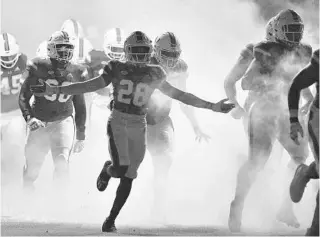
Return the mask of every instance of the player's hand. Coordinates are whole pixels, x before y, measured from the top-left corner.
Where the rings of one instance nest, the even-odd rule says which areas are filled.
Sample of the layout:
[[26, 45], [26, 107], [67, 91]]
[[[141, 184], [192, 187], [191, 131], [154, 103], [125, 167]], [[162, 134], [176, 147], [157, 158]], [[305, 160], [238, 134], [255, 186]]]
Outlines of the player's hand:
[[240, 105], [236, 105], [234, 109], [232, 110], [231, 115], [234, 119], [240, 119], [245, 115], [245, 111]]
[[50, 95], [57, 94], [57, 87], [53, 86], [52, 86], [46, 82], [41, 79], [39, 79], [39, 84], [30, 86], [30, 90], [34, 95], [39, 96]]
[[84, 140], [77, 140], [74, 145], [73, 152], [76, 153], [80, 153], [84, 148]]
[[213, 111], [223, 113], [227, 113], [231, 111], [235, 106], [235, 104], [231, 103], [224, 103], [230, 99], [227, 98], [225, 99], [224, 99], [213, 105], [212, 108]]
[[201, 142], [203, 140], [205, 140], [207, 143], [211, 138], [211, 137], [202, 131], [200, 128], [196, 127], [195, 126], [194, 131], [196, 136], [195, 140], [196, 138], [196, 141]]
[[36, 118], [32, 118], [27, 121], [27, 125], [31, 131], [34, 131], [42, 127], [45, 127], [45, 124], [40, 120]]
[[303, 131], [303, 129], [300, 123], [298, 122], [293, 122], [295, 123], [291, 123], [290, 128], [290, 136], [293, 141], [298, 145], [300, 145], [300, 143], [298, 139], [299, 139], [299, 133], [302, 138], [304, 136]]

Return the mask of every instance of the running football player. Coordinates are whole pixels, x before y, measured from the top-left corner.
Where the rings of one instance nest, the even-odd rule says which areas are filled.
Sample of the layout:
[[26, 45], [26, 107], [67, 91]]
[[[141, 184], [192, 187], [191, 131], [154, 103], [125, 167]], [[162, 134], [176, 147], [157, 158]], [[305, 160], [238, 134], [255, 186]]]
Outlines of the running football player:
[[115, 221], [121, 209], [125, 203], [130, 193], [132, 185], [132, 181], [137, 177], [137, 172], [140, 165], [144, 158], [146, 147], [146, 135], [147, 123], [146, 119], [147, 107], [150, 97], [155, 89], [158, 89], [170, 97], [192, 106], [200, 108], [205, 108], [217, 112], [228, 113], [235, 105], [227, 103], [225, 99], [217, 103], [211, 103], [203, 100], [191, 94], [177, 89], [166, 81], [166, 74], [160, 66], [156, 65], [150, 65], [150, 61], [152, 52], [152, 43], [146, 34], [140, 31], [135, 31], [129, 35], [124, 44], [125, 61], [111, 60], [104, 68], [103, 73], [99, 76], [88, 81], [65, 86], [52, 86], [44, 82], [42, 85], [36, 85], [31, 88], [33, 92], [39, 95], [51, 95], [59, 93], [68, 94], [80, 94], [94, 91], [106, 87], [111, 83], [113, 86], [113, 108], [108, 122], [107, 129], [109, 140], [109, 148], [112, 161], [106, 161], [97, 179], [97, 187], [100, 192], [105, 190], [111, 177], [120, 178], [120, 183], [117, 190], [115, 199], [110, 214], [103, 223], [102, 232], [111, 232], [116, 231]]
[[[277, 139], [288, 152], [292, 159], [289, 169], [292, 176], [296, 165], [304, 162], [308, 156], [308, 148], [306, 139], [302, 140], [300, 145], [294, 144], [288, 135], [290, 127], [288, 122], [289, 112], [286, 108], [288, 90], [294, 75], [309, 62], [312, 52], [311, 46], [300, 43], [303, 33], [304, 26], [301, 18], [294, 10], [283, 10], [275, 16], [274, 29], [275, 42], [270, 41], [262, 42], [254, 46], [254, 58], [242, 79], [241, 83], [242, 89], [250, 91], [253, 95], [254, 100], [250, 106], [248, 115], [249, 153], [249, 159], [240, 169], [238, 175], [235, 197], [231, 204], [229, 219], [229, 227], [231, 231], [239, 231], [241, 226], [242, 212], [244, 206], [244, 202], [252, 184], [259, 171], [263, 168], [269, 157], [275, 140]], [[284, 199], [276, 219], [298, 228], [299, 224], [294, 214], [292, 204], [288, 193], [287, 197]]]
[[[296, 144], [300, 143], [299, 133], [302, 138], [304, 135], [303, 127], [299, 121], [299, 107], [300, 91], [314, 84], [316, 85], [316, 95], [310, 110], [308, 125], [309, 138], [309, 142], [315, 161], [308, 166], [304, 164], [300, 164], [297, 168], [293, 179], [290, 186], [290, 194], [292, 201], [296, 203], [300, 201], [303, 195], [306, 186], [310, 179], [319, 179], [319, 48], [314, 52], [310, 63], [296, 75], [290, 88], [288, 96], [288, 104], [290, 115], [290, 136]], [[316, 198], [316, 206], [311, 226], [307, 231], [306, 236], [319, 236], [319, 191]]]
[[[165, 207], [167, 180], [169, 175], [169, 171], [172, 163], [173, 153], [174, 131], [173, 123], [170, 117], [170, 113], [172, 106], [172, 99], [166, 96], [159, 91], [155, 91], [152, 95], [149, 101], [147, 115], [146, 117], [148, 126], [147, 129], [147, 148], [152, 157], [154, 169], [154, 178], [155, 182], [154, 189], [154, 202], [153, 209], [151, 212], [151, 217], [161, 221], [165, 221]], [[181, 50], [180, 42], [174, 33], [170, 32], [165, 32], [157, 37], [154, 42], [154, 52], [151, 60], [151, 64], [160, 65], [166, 72], [168, 82], [183, 91], [186, 91], [186, 87], [188, 75], [188, 67], [185, 61], [180, 58]], [[194, 131], [197, 140], [208, 140], [209, 136], [202, 131], [198, 123], [192, 107], [180, 102], [180, 107], [182, 111], [186, 116], [190, 122]]]
[[[20, 47], [15, 37], [9, 33], [3, 32], [0, 37], [0, 58], [1, 68], [0, 72], [1, 76], [1, 148], [1, 164], [2, 184], [7, 183], [15, 180], [12, 175], [16, 176], [16, 170], [19, 169], [20, 158], [23, 154], [23, 146], [25, 135], [25, 128], [24, 122], [20, 115], [18, 102], [18, 97], [22, 82], [22, 75], [26, 67], [27, 61], [27, 56], [20, 51]], [[21, 172], [20, 168], [19, 172]]]
[[[23, 172], [23, 182], [24, 188], [34, 190], [33, 184], [38, 176], [46, 155], [51, 151], [54, 165], [54, 176], [55, 180], [65, 182], [68, 177], [68, 160], [72, 150], [75, 130], [74, 119], [76, 127], [76, 141], [74, 147], [74, 152], [80, 152], [83, 148], [83, 142], [85, 138], [86, 109], [83, 95], [72, 96], [61, 93], [53, 95], [39, 96], [33, 94], [30, 89], [31, 85], [36, 85], [40, 79], [51, 85], [66, 85], [78, 81], [86, 80], [87, 75], [87, 71], [81, 66], [71, 63], [74, 46], [67, 33], [63, 31], [56, 31], [48, 40], [48, 58], [36, 58], [27, 66], [26, 73], [26, 77], [21, 89], [19, 97], [19, 103], [22, 114], [29, 128], [25, 150], [25, 156], [26, 162]], [[33, 95], [34, 95], [34, 101], [30, 107], [30, 100]], [[73, 119], [73, 106], [75, 109], [75, 115]]]

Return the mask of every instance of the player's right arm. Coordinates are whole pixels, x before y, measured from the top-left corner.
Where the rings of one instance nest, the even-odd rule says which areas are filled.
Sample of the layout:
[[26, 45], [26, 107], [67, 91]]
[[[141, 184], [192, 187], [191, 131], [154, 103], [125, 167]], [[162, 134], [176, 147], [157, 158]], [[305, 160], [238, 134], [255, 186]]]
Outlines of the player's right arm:
[[30, 90], [30, 86], [36, 84], [37, 82], [37, 77], [33, 74], [33, 70], [35, 70], [33, 62], [28, 62], [27, 68], [26, 69], [23, 74], [23, 82], [20, 91], [18, 101], [20, 109], [25, 120], [26, 121], [33, 117], [33, 113], [30, 104], [30, 100], [33, 94]]
[[237, 104], [235, 105], [239, 106], [239, 104], [237, 100], [236, 82], [240, 80], [248, 68], [254, 57], [253, 56], [253, 45], [249, 43], [244, 50], [242, 50], [241, 54], [236, 63], [231, 70], [227, 76], [224, 81], [224, 86], [225, 92], [228, 98], [231, 102]]
[[48, 95], [57, 94], [62, 93], [60, 94], [77, 95], [95, 91], [103, 88], [109, 85], [114, 77], [113, 74], [113, 61], [110, 61], [104, 68], [104, 70], [102, 74], [89, 80], [83, 82], [79, 82], [64, 86], [52, 86], [44, 82], [43, 81], [43, 85], [37, 86], [33, 86], [31, 87], [31, 91], [32, 91], [36, 94], [38, 93], [42, 95], [46, 94]]
[[212, 110], [216, 112], [227, 113], [232, 110], [235, 106], [234, 104], [226, 104], [227, 99], [225, 99], [217, 103], [212, 103], [201, 99], [194, 95], [193, 94], [182, 91], [174, 87], [169, 83], [167, 81], [163, 81], [158, 89], [163, 93], [168, 96], [183, 103], [194, 107], [208, 109]]

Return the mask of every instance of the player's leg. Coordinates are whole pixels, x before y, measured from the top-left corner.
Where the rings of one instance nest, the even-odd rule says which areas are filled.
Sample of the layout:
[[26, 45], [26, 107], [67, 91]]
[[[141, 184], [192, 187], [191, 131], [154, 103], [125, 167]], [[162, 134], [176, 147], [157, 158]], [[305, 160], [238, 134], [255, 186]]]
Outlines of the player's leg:
[[235, 197], [230, 206], [229, 225], [229, 230], [236, 232], [240, 231], [241, 225], [242, 213], [245, 200], [258, 173], [264, 166], [270, 156], [275, 138], [276, 130], [276, 126], [275, 122], [276, 116], [273, 116], [272, 111], [272, 107], [263, 104], [261, 105], [257, 103], [250, 108], [248, 130], [249, 136], [249, 158], [240, 168], [238, 172]]
[[[20, 184], [22, 177], [21, 171], [23, 166], [25, 162], [24, 157], [24, 148], [26, 140], [26, 124], [21, 114], [15, 114], [7, 118], [5, 115], [1, 115], [1, 179], [2, 189], [5, 185]], [[12, 113], [9, 114], [12, 115]]]
[[128, 143], [130, 163], [126, 173], [119, 176], [120, 180], [120, 183], [117, 189], [116, 196], [111, 210], [109, 215], [104, 222], [102, 228], [102, 232], [112, 232], [116, 231], [115, 221], [130, 194], [132, 186], [133, 181], [137, 176], [138, 169], [144, 158], [146, 149], [146, 126], [145, 119], [137, 117], [138, 118], [133, 118], [134, 122], [127, 127], [128, 131]]
[[288, 117], [284, 116], [279, 122], [279, 135], [278, 139], [281, 144], [288, 153], [290, 155], [291, 159], [288, 164], [286, 172], [286, 177], [283, 190], [285, 191], [283, 198], [280, 208], [277, 214], [277, 219], [282, 222], [290, 226], [298, 228], [300, 225], [294, 213], [293, 208], [293, 204], [290, 197], [289, 187], [291, 179], [293, 178], [295, 170], [299, 164], [304, 164], [309, 154], [307, 134], [305, 134], [304, 138], [300, 141], [300, 145], [295, 144], [290, 137], [290, 126]]
[[319, 191], [316, 197], [316, 205], [312, 222], [311, 227], [307, 229], [306, 236], [319, 236]]
[[171, 119], [172, 118], [168, 117], [160, 123], [155, 125], [148, 125], [147, 134], [147, 148], [151, 156], [154, 169], [154, 196], [153, 207], [151, 211], [151, 217], [156, 219], [163, 222], [165, 218], [166, 202], [167, 195], [166, 194], [167, 190], [169, 173], [172, 163], [173, 159], [174, 141], [174, 133], [173, 124]]
[[65, 187], [68, 183], [69, 177], [69, 167], [68, 163], [69, 157], [71, 153], [73, 145], [75, 133], [75, 127], [73, 118], [74, 117], [70, 116], [65, 119], [50, 123], [47, 126], [48, 130], [50, 133], [50, 140], [51, 150], [54, 167], [53, 179], [57, 186], [61, 188]]
[[105, 162], [103, 167], [98, 177], [97, 182], [97, 189], [100, 191], [104, 191], [106, 188], [111, 177], [118, 178], [122, 177], [127, 171], [130, 164], [128, 149], [128, 135], [126, 125], [124, 119], [123, 114], [115, 110], [113, 110], [107, 125], [107, 133], [109, 141], [109, 150], [110, 156], [112, 161], [108, 160]]
[[23, 184], [24, 188], [32, 190], [34, 181], [38, 178], [40, 170], [43, 164], [44, 160], [50, 149], [50, 145], [49, 134], [48, 130], [45, 126], [45, 128], [40, 128], [34, 131], [28, 131], [27, 139], [25, 147], [25, 165], [23, 169]]

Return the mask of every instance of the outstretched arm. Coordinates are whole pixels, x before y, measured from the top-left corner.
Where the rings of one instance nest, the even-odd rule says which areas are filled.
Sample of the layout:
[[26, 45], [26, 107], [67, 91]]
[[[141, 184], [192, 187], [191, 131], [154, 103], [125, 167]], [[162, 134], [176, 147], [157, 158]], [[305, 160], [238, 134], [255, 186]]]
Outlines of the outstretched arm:
[[201, 99], [194, 95], [193, 94], [182, 91], [174, 87], [166, 81], [163, 81], [159, 88], [160, 91], [166, 95], [187, 105], [191, 105], [191, 106], [199, 108], [210, 109], [216, 112], [228, 112], [232, 109], [234, 108], [234, 104], [222, 104], [226, 101], [224, 100], [221, 105], [221, 103], [212, 103]]

